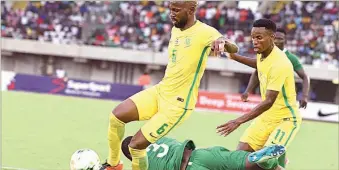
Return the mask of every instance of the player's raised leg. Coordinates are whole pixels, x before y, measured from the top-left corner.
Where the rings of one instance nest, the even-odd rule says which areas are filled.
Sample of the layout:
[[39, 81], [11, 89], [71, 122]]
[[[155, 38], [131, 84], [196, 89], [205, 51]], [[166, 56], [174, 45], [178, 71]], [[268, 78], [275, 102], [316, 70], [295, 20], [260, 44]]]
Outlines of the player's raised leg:
[[[218, 146], [214, 147], [205, 148], [200, 148], [193, 151], [191, 156], [189, 160], [190, 161], [189, 166], [185, 169], [190, 170], [197, 170], [218, 169], [241, 170], [264, 170], [268, 169], [273, 170], [278, 167], [278, 161], [276, 158], [283, 154], [285, 150], [283, 146], [276, 145], [272, 146], [266, 147], [256, 152], [251, 153], [243, 150], [231, 151], [223, 147]], [[259, 159], [255, 158], [256, 155]]]
[[220, 152], [220, 154], [223, 158], [223, 159], [227, 160], [229, 169], [233, 169], [254, 170], [281, 170], [281, 166], [280, 168], [278, 161], [278, 157], [285, 153], [285, 147], [280, 145], [273, 145], [271, 146], [265, 147], [255, 152], [249, 153], [251, 152], [241, 150], [226, 152]]
[[109, 117], [108, 137], [109, 149], [109, 154], [107, 162], [109, 164], [116, 167], [118, 169], [119, 164], [120, 160], [120, 144], [124, 136], [125, 128], [125, 123], [127, 123], [133, 121], [138, 120], [138, 113], [135, 105], [131, 99], [127, 99], [127, 100], [123, 102], [114, 109], [112, 113]]
[[241, 150], [250, 152], [254, 152], [254, 149], [246, 142], [239, 142], [238, 147], [237, 145], [237, 150]]
[[[125, 124], [133, 121], [146, 120], [150, 119], [158, 110], [158, 105], [156, 93], [156, 88], [154, 87], [149, 89], [145, 90], [134, 95], [130, 98], [124, 101], [115, 108], [112, 113], [109, 117], [108, 140], [109, 146], [109, 156], [107, 160], [107, 163], [103, 165], [102, 169], [109, 170], [118, 170], [122, 169], [122, 165], [120, 163], [120, 157], [121, 153], [120, 148], [121, 143], [124, 136]], [[143, 138], [139, 136], [136, 136], [136, 139]], [[147, 144], [147, 140], [143, 142]]]
[[141, 131], [140, 129], [133, 137], [128, 147], [132, 158], [132, 170], [147, 170], [149, 166], [148, 164], [148, 160], [146, 148], [151, 144], [145, 137]]
[[[285, 153], [285, 147], [281, 145], [272, 145], [270, 146], [264, 147], [264, 148], [252, 153], [248, 155], [247, 161], [246, 163], [247, 169], [257, 169], [254, 167], [258, 166], [262, 169], [281, 169], [280, 164], [279, 166], [278, 158]], [[256, 165], [252, 165], [255, 164], [257, 164]]]
[[280, 169], [277, 158], [283, 154], [284, 154], [285, 150], [284, 146], [278, 145], [271, 145], [273, 146], [265, 147], [255, 152], [250, 153], [242, 150], [232, 151], [228, 153], [223, 153], [230, 156], [228, 158], [229, 166], [232, 169], [256, 170], [280, 170]]
[[284, 168], [286, 168], [286, 153], [285, 153], [278, 158], [279, 165], [283, 167]]
[[179, 108], [170, 104], [163, 100], [159, 100], [160, 106], [159, 105], [160, 110], [142, 127], [132, 139], [129, 145], [129, 150], [131, 154], [132, 160], [132, 170], [146, 170], [148, 166], [148, 159], [146, 149], [150, 144], [155, 142], [164, 136], [177, 126], [178, 126], [188, 118], [192, 111]]
[[262, 149], [255, 152], [252, 152], [248, 157], [249, 162], [256, 163], [261, 163], [273, 158], [277, 158], [284, 154], [285, 152], [285, 147], [281, 145], [271, 145], [266, 147], [265, 147]]
[[255, 119], [245, 131], [241, 138], [237, 147], [237, 150], [242, 150], [250, 152], [253, 152], [258, 150], [264, 147], [265, 144], [270, 136], [271, 132], [273, 131], [275, 127], [270, 125], [271, 124], [266, 122], [266, 121], [259, 119]]
[[257, 149], [264, 145], [266, 141], [258, 140], [258, 138], [252, 135], [258, 132], [256, 132], [254, 131], [256, 131], [258, 125], [261, 125], [252, 121], [252, 124], [246, 129], [244, 133], [240, 139], [239, 144], [238, 142], [237, 150], [240, 150], [249, 152], [253, 152]]
[[[274, 144], [279, 144], [284, 146], [287, 148], [290, 144], [299, 130], [301, 122], [301, 120], [291, 120], [287, 119], [289, 120], [284, 121], [273, 131], [268, 140], [265, 146], [268, 146]], [[279, 157], [279, 165], [285, 168], [286, 164], [286, 153]]]

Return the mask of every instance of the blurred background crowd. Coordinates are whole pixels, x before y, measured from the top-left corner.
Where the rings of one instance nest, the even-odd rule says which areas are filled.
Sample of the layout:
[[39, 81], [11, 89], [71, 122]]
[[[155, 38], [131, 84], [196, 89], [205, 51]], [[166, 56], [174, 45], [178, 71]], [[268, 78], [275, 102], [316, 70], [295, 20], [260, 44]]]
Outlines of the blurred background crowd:
[[[9, 2], [1, 1], [1, 36], [22, 39], [28, 39], [40, 41], [47, 41], [59, 44], [82, 44], [100, 46], [119, 47], [140, 50], [152, 50], [156, 52], [166, 51], [172, 25], [169, 19], [168, 1], [156, 2], [143, 1], [139, 2], [106, 2], [102, 1], [82, 2], [59, 1], [55, 2], [46, 1], [38, 2]], [[251, 26], [254, 20], [262, 17], [269, 18], [275, 21], [279, 27], [283, 27], [287, 33], [287, 49], [299, 56], [302, 63], [317, 66], [325, 63], [330, 67], [338, 67], [339, 53], [339, 43], [338, 39], [339, 21], [338, 15], [339, 11], [339, 3], [334, 1], [328, 2], [303, 2], [299, 1], [279, 2], [272, 2], [268, 5], [263, 5], [264, 2], [251, 2], [247, 1], [237, 2], [199, 1], [199, 6], [197, 10], [197, 18], [202, 21], [214, 27], [227, 37], [236, 42], [241, 48], [240, 54], [254, 56], [250, 36], [249, 37]]]

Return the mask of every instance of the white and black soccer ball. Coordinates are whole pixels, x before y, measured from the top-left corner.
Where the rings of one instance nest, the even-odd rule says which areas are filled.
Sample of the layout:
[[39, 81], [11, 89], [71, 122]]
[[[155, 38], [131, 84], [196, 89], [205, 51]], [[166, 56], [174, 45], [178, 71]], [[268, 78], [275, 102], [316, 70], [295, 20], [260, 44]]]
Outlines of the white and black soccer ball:
[[70, 169], [73, 170], [99, 170], [101, 166], [100, 164], [100, 160], [98, 154], [94, 151], [90, 149], [80, 149], [73, 153], [73, 154], [71, 158], [70, 165]]

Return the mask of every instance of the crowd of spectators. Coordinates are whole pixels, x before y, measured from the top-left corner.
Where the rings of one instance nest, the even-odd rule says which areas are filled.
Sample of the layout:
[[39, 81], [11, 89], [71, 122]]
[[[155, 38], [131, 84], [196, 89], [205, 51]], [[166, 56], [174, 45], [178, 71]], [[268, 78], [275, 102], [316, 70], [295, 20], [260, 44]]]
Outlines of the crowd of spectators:
[[[141, 50], [166, 51], [172, 25], [169, 19], [168, 1], [138, 1], [134, 2], [98, 1], [89, 2], [73, 1], [9, 2], [1, 1], [1, 36], [42, 41], [49, 41], [55, 43], [71, 44], [75, 43], [100, 46], [119, 47]], [[287, 32], [287, 49], [298, 55], [302, 63], [317, 65], [326, 63], [330, 66], [338, 67], [339, 53], [339, 43], [338, 39], [339, 25], [339, 5], [335, 1], [313, 2], [292, 1], [286, 2], [274, 2], [272, 6], [264, 11], [256, 10], [252, 8], [241, 8], [237, 5], [222, 5], [226, 2], [208, 1], [199, 1], [196, 18], [214, 27], [227, 37], [236, 42], [240, 47], [242, 54], [254, 54], [249, 34], [252, 22], [256, 19], [264, 17], [274, 20], [279, 27], [284, 27]]]

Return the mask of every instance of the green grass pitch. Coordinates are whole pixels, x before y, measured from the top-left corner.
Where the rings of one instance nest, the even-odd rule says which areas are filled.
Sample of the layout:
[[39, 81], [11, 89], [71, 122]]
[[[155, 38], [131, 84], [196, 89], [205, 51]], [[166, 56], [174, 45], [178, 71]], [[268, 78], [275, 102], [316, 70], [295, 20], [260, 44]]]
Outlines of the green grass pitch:
[[[70, 157], [75, 150], [82, 148], [90, 148], [96, 151], [103, 162], [106, 158], [108, 150], [107, 139], [108, 115], [118, 102], [88, 99], [17, 92], [2, 92], [2, 167], [9, 167], [40, 170], [65, 170], [69, 169], [69, 165]], [[304, 121], [301, 129], [292, 143], [287, 153], [290, 163], [287, 169], [296, 170], [333, 170], [338, 169], [338, 124]], [[188, 138], [193, 139], [196, 143], [198, 147], [206, 147], [216, 145], [224, 146], [232, 150], [236, 147], [238, 140], [248, 124], [244, 125], [227, 137], [221, 137], [216, 132], [216, 126], [226, 121], [236, 117], [237, 115], [206, 112], [194, 112], [189, 120], [169, 134], [169, 136], [182, 141]], [[126, 135], [133, 135], [144, 122], [138, 122], [126, 125]], [[130, 169], [130, 162], [123, 156], [122, 156], [126, 169]]]

